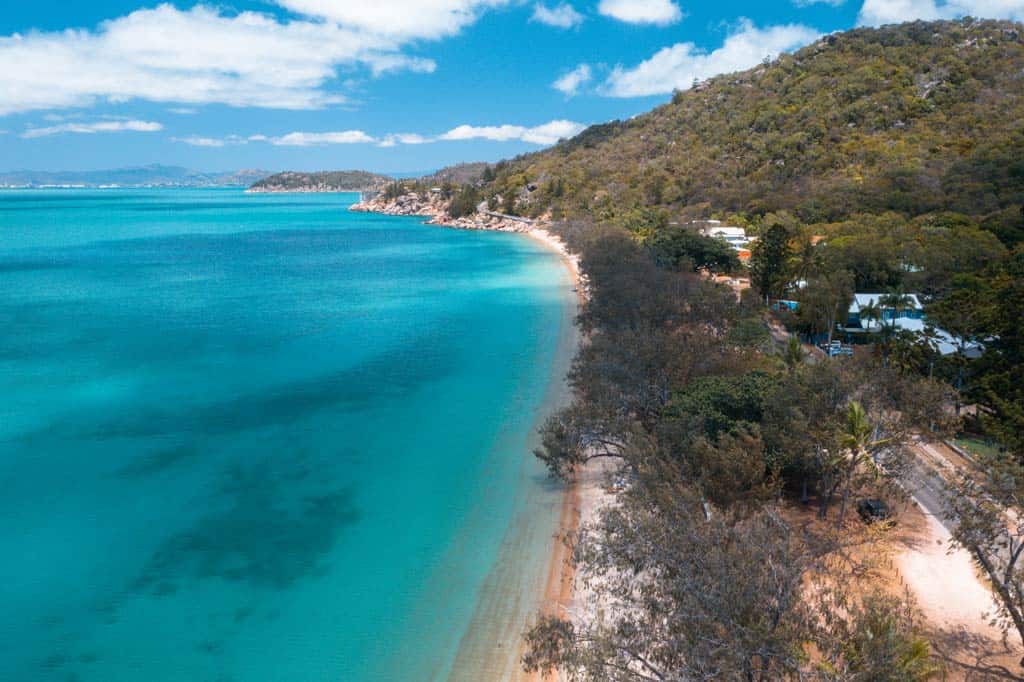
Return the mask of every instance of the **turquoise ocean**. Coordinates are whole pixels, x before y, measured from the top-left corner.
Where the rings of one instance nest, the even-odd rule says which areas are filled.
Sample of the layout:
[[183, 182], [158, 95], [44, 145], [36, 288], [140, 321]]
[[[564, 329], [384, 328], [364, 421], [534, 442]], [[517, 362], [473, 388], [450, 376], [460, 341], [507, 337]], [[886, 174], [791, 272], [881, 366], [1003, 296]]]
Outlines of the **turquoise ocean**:
[[540, 600], [562, 495], [530, 453], [539, 420], [563, 397], [563, 375], [575, 344], [573, 283], [556, 255], [522, 235], [458, 231], [424, 225], [420, 219], [350, 213], [355, 194], [267, 195], [221, 190], [41, 190], [0, 193], [0, 680], [103, 682], [244, 682], [481, 679], [515, 662], [519, 634]]

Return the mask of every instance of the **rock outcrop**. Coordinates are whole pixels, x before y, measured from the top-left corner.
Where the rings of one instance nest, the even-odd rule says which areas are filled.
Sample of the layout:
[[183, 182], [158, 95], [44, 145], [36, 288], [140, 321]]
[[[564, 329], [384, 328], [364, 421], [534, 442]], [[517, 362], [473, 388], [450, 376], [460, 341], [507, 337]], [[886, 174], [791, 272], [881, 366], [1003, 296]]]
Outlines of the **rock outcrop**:
[[414, 192], [407, 193], [390, 199], [381, 195], [355, 204], [350, 207], [351, 211], [377, 213], [389, 215], [420, 216], [429, 218], [428, 224], [438, 225], [462, 229], [514, 232], [527, 232], [538, 225], [533, 220], [480, 210], [471, 215], [457, 218], [450, 215], [448, 211], [449, 201], [438, 194], [422, 194]]

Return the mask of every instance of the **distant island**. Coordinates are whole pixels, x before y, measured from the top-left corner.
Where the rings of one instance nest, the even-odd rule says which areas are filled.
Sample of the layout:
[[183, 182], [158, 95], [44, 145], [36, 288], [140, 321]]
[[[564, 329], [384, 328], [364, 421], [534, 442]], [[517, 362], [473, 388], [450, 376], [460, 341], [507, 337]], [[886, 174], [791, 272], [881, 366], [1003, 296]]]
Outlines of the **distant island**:
[[395, 182], [394, 178], [387, 176], [364, 171], [349, 170], [347, 171], [300, 172], [289, 171], [278, 173], [255, 181], [247, 191], [254, 192], [353, 192], [380, 191]]
[[0, 188], [45, 188], [50, 187], [73, 188], [123, 187], [127, 188], [146, 187], [246, 187], [272, 174], [272, 171], [252, 169], [218, 172], [203, 172], [175, 166], [148, 165], [139, 167], [89, 171], [42, 171], [20, 170], [0, 173]]

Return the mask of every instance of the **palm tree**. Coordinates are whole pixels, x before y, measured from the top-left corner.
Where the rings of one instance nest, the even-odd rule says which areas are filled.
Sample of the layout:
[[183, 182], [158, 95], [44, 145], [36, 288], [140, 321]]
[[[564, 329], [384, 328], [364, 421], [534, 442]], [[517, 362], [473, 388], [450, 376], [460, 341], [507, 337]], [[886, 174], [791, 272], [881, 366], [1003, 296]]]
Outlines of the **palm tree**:
[[882, 309], [874, 299], [870, 299], [868, 303], [860, 308], [860, 319], [868, 321], [868, 331], [871, 331], [871, 321], [878, 322], [882, 319]]
[[848, 459], [839, 518], [841, 524], [846, 510], [850, 489], [849, 482], [858, 469], [865, 465], [872, 469], [877, 476], [878, 470], [876, 458], [878, 451], [889, 443], [891, 439], [877, 439], [877, 426], [870, 422], [862, 405], [856, 401], [851, 401], [848, 407], [846, 423], [840, 438], [840, 445], [846, 451]]
[[940, 356], [939, 342], [942, 338], [939, 334], [935, 326], [930, 323], [926, 323], [922, 332], [920, 332], [920, 337], [928, 350], [928, 377], [932, 379], [934, 372], [934, 368], [936, 356]]
[[801, 235], [792, 260], [792, 267], [798, 281], [807, 281], [813, 272], [817, 272], [820, 268], [821, 262], [821, 254], [814, 242], [813, 236], [809, 231]]
[[904, 311], [914, 308], [914, 299], [899, 289], [893, 289], [880, 297], [879, 306], [883, 311], [890, 308], [894, 311], [888, 328], [890, 332], [895, 329], [897, 319]]
[[878, 439], [876, 434], [877, 428], [868, 418], [862, 405], [856, 401], [850, 401], [845, 422], [838, 435], [838, 449], [822, 451], [820, 461], [824, 486], [819, 516], [824, 519], [833, 500], [839, 493], [841, 501], [840, 512], [837, 523], [842, 524], [855, 477], [860, 469], [867, 468], [877, 476], [879, 472], [875, 456], [892, 439]]
[[[913, 308], [914, 300], [900, 289], [892, 289], [880, 297], [878, 306], [881, 311], [882, 321], [882, 338], [878, 348], [882, 355], [884, 364], [888, 366], [890, 356], [892, 352], [893, 340], [897, 330], [897, 320], [907, 310]], [[886, 319], [887, 311], [889, 311], [888, 319]]]

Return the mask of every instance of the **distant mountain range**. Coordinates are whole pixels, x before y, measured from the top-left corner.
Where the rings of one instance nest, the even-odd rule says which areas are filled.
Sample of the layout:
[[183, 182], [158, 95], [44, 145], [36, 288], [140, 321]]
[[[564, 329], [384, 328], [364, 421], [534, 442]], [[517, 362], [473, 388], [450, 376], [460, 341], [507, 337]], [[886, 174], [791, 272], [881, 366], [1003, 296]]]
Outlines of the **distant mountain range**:
[[246, 187], [274, 173], [266, 170], [252, 169], [224, 172], [202, 172], [174, 166], [148, 165], [148, 166], [92, 171], [20, 171], [0, 172], [0, 187], [46, 187], [50, 186], [73, 187], [224, 187], [237, 186]]

